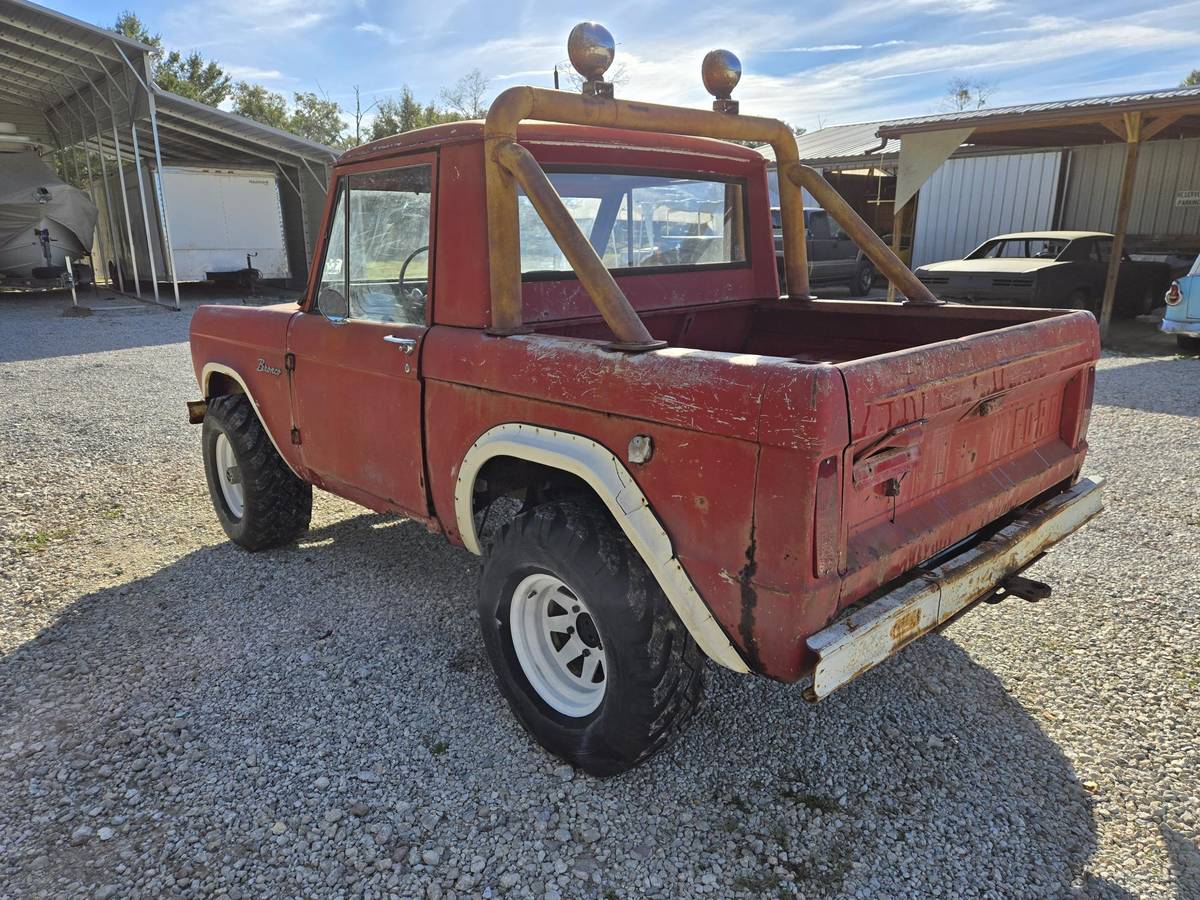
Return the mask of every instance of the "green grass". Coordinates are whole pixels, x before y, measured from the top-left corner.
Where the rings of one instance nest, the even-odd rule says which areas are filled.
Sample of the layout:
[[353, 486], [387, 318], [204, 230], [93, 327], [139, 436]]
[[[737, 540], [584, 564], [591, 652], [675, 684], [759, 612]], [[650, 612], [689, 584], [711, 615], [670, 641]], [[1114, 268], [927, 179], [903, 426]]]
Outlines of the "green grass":
[[54, 541], [62, 539], [72, 534], [70, 528], [62, 527], [54, 529], [41, 529], [31, 534], [19, 535], [16, 539], [17, 549], [27, 553], [44, 553]]

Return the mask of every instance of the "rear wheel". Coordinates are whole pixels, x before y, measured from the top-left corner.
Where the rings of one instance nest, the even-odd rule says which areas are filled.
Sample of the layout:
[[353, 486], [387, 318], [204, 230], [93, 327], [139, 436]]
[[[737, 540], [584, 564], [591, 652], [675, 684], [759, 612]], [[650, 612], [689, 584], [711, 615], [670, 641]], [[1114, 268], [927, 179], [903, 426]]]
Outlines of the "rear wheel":
[[1092, 303], [1086, 290], [1081, 288], [1077, 288], [1068, 295], [1063, 307], [1069, 309], [1092, 311], [1094, 315], [1097, 312]]
[[672, 742], [703, 699], [705, 660], [644, 563], [603, 507], [589, 498], [548, 502], [520, 514], [497, 533], [483, 568], [478, 605], [483, 641], [499, 687], [518, 720], [543, 747], [594, 775], [609, 776], [632, 768]]
[[202, 444], [207, 483], [216, 514], [224, 531], [232, 541], [251, 551], [268, 549], [289, 543], [307, 530], [311, 519], [312, 487], [293, 473], [279, 455], [246, 396], [238, 394], [218, 397], [209, 401], [203, 425]]
[[876, 272], [874, 265], [868, 259], [864, 259], [859, 262], [854, 276], [848, 286], [852, 296], [862, 296], [869, 293], [874, 283]]
[[1195, 354], [1200, 353], [1200, 336], [1177, 334], [1176, 337], [1177, 345], [1181, 351], [1191, 354]]

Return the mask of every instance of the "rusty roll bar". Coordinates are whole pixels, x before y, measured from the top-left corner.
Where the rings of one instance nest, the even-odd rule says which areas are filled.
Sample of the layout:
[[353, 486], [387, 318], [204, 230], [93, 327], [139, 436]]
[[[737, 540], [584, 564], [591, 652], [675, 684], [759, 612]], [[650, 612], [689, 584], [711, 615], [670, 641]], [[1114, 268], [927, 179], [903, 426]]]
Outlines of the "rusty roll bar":
[[907, 305], [939, 305], [943, 303], [917, 277], [818, 171], [797, 161], [779, 169], [781, 175], [786, 175], [786, 180], [808, 191], [818, 203], [847, 233], [881, 272], [905, 295]]
[[[546, 176], [532, 156], [518, 163], [506, 145], [516, 142], [518, 124], [525, 119], [732, 140], [770, 143], [781, 170], [799, 161], [794, 133], [782, 121], [570, 93], [524, 86], [510, 88], [499, 95], [489, 109], [484, 128], [492, 319], [489, 334], [504, 335], [526, 332], [522, 314], [518, 204], [512, 170], [500, 159], [502, 155], [524, 172], [520, 178], [532, 178], [535, 169], [543, 180]], [[791, 179], [779, 179], [786, 277], [794, 299], [810, 300], [803, 212], [803, 195], [799, 185]], [[577, 267], [576, 271], [620, 343], [638, 344], [620, 331], [630, 319], [641, 321], [606, 270], [607, 284], [587, 280]], [[576, 244], [576, 236], [590, 246], [572, 219], [554, 224], [538, 209], [547, 227], [564, 253]]]
[[543, 170], [528, 150], [514, 141], [501, 141], [494, 150], [496, 160], [516, 179], [596, 305], [615, 336], [616, 341], [607, 345], [612, 349], [640, 351], [666, 346], [666, 341], [653, 339], [641, 319], [623, 294], [591, 243], [576, 225], [570, 213]]

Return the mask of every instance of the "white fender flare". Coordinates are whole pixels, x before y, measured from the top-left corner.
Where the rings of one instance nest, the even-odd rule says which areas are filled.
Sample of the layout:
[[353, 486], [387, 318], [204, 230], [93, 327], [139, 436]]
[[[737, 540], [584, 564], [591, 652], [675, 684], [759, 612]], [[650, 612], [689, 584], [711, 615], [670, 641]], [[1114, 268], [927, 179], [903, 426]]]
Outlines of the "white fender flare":
[[479, 472], [490, 459], [503, 456], [527, 460], [578, 476], [596, 492], [655, 577], [677, 614], [701, 649], [718, 664], [742, 674], [750, 670], [703, 601], [675, 555], [669, 537], [651, 509], [646, 498], [617, 457], [601, 445], [580, 435], [518, 423], [507, 423], [490, 428], [468, 450], [459, 468], [454, 495], [457, 527], [465, 547], [477, 556], [482, 553], [475, 527], [473, 511], [474, 486]]
[[271, 441], [278, 455], [291, 470], [301, 479], [307, 481], [301, 473], [295, 469], [281, 450], [280, 446], [275, 437], [267, 426], [261, 412], [259, 405], [240, 374], [231, 367], [219, 363], [209, 362], [203, 366], [200, 379], [202, 391], [205, 400], [209, 400], [209, 386], [212, 374], [219, 373], [228, 376], [237, 382], [250, 402], [257, 418]]

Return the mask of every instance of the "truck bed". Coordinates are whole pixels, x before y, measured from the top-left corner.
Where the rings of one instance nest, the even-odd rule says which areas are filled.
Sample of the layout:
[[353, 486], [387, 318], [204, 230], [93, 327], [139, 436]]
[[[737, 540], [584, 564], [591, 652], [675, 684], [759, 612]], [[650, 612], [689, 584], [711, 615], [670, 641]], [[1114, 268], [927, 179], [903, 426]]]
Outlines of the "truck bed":
[[[720, 304], [640, 313], [652, 336], [678, 348], [778, 357], [803, 362], [841, 363], [960, 338], [1066, 314], [1065, 310], [955, 305], [934, 308], [856, 301], [818, 301], [803, 305], [778, 299]], [[537, 333], [608, 340], [607, 325], [598, 317], [537, 324]]]

